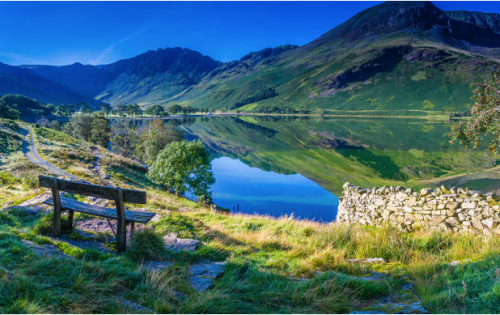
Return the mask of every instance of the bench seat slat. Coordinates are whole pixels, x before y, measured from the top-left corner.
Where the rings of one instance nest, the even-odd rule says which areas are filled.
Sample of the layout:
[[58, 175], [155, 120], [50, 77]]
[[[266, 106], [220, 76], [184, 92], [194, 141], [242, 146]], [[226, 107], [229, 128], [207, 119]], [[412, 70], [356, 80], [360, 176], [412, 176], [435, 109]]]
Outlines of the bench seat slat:
[[[63, 210], [71, 210], [88, 214], [109, 218], [113, 219], [117, 219], [116, 209], [107, 208], [88, 204], [77, 201], [76, 200], [64, 197], [61, 196], [61, 206]], [[155, 213], [149, 212], [139, 211], [135, 211], [125, 210], [125, 220], [128, 222], [147, 223], [154, 217]], [[53, 205], [53, 199], [49, 198], [42, 203], [49, 205]]]

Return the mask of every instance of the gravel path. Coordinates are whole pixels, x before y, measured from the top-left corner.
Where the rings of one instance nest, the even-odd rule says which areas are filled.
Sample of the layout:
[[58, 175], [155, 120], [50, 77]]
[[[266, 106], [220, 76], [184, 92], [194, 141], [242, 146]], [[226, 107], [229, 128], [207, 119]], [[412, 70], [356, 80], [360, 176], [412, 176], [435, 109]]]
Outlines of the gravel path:
[[35, 146], [34, 137], [29, 127], [23, 124], [20, 124], [22, 128], [25, 139], [23, 139], [23, 152], [27, 159], [32, 162], [50, 171], [55, 174], [69, 177], [70, 179], [75, 180], [79, 179], [79, 178], [62, 170], [56, 166], [48, 162], [40, 157]]

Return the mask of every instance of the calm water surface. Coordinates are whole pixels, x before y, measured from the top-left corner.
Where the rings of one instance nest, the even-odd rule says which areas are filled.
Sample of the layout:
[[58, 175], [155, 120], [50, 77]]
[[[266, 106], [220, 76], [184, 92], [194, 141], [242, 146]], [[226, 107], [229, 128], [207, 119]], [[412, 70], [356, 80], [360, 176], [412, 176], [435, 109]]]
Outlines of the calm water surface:
[[214, 201], [219, 206], [245, 213], [267, 214], [276, 217], [293, 214], [298, 217], [306, 219], [312, 219], [324, 221], [334, 221], [337, 212], [338, 198], [334, 195], [311, 180], [299, 174], [280, 174], [270, 171], [265, 171], [255, 167], [250, 167], [239, 160], [227, 157], [219, 157], [212, 161], [213, 171], [217, 182], [212, 187]]
[[335, 219], [339, 197], [342, 192], [342, 185], [346, 182], [365, 187], [380, 187], [384, 185], [400, 185], [414, 188], [440, 186], [465, 186], [486, 191], [497, 191], [500, 187], [500, 161], [497, 157], [480, 150], [465, 150], [456, 146], [451, 148], [447, 136], [451, 126], [448, 122], [439, 122], [414, 119], [368, 119], [304, 117], [221, 116], [209, 118], [205, 117], [166, 120], [184, 132], [185, 138], [189, 140], [200, 139], [210, 151], [216, 183], [212, 188], [215, 203], [231, 210], [239, 208], [239, 212], [264, 214], [275, 216], [288, 215], [321, 221], [331, 221]]

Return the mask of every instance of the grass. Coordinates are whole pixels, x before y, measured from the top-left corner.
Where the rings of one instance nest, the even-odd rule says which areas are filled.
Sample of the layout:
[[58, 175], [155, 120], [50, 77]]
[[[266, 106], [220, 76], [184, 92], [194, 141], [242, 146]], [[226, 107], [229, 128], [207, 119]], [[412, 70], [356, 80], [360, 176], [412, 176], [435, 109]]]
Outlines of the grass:
[[[277, 219], [261, 216], [215, 214], [208, 211], [173, 212], [166, 214], [148, 230], [138, 233], [129, 251], [120, 256], [79, 249], [63, 242], [53, 241], [42, 233], [50, 217], [29, 215], [21, 209], [0, 212], [0, 265], [14, 274], [14, 281], [0, 276], [0, 309], [2, 313], [28, 312], [46, 313], [87, 313], [136, 312], [118, 302], [122, 297], [158, 312], [190, 313], [343, 313], [358, 309], [367, 310], [368, 303], [384, 296], [397, 296], [397, 288], [411, 280], [425, 307], [434, 312], [470, 313], [493, 312], [498, 308], [499, 239], [470, 235], [456, 235], [419, 231], [408, 234], [389, 227], [373, 228], [301, 221], [288, 217]], [[201, 259], [228, 261], [227, 269], [223, 277], [216, 281], [214, 289], [197, 294], [188, 285], [187, 266]], [[204, 246], [192, 253], [166, 251], [160, 246], [161, 236], [173, 230], [204, 242]], [[52, 244], [72, 258], [40, 258], [21, 242], [24, 238], [39, 244]], [[173, 265], [161, 273], [150, 273], [140, 265], [143, 259], [172, 260]], [[349, 258], [382, 257], [388, 263], [374, 266], [347, 262]], [[366, 282], [355, 277], [370, 274], [370, 270], [389, 273], [391, 277], [379, 282]], [[471, 260], [454, 267], [446, 264], [452, 260]], [[299, 276], [310, 281], [295, 281]], [[181, 298], [177, 291], [186, 294], [187, 298]]]
[[[138, 313], [135, 309], [122, 302], [124, 298], [159, 313], [345, 313], [355, 310], [368, 311], [384, 297], [410, 302], [420, 299], [425, 307], [433, 313], [496, 313], [499, 305], [500, 239], [478, 235], [438, 233], [422, 230], [404, 233], [389, 226], [378, 228], [302, 221], [289, 217], [276, 218], [261, 216], [213, 213], [191, 201], [166, 192], [148, 182], [143, 167], [130, 160], [101, 149], [103, 171], [111, 176], [111, 182], [121, 187], [147, 190], [148, 196], [147, 209], [157, 212], [160, 218], [149, 224], [149, 229], [138, 232], [132, 240], [130, 249], [123, 255], [103, 253], [95, 250], [78, 248], [66, 242], [50, 238], [51, 216], [42, 214], [35, 215], [15, 206], [0, 211], [0, 268], [0, 309], [0, 313]], [[34, 176], [44, 171], [24, 161], [20, 151], [7, 155], [1, 173], [0, 201], [6, 206], [35, 196], [44, 191], [23, 183], [23, 176]], [[92, 164], [93, 158], [85, 143], [76, 146], [40, 136], [38, 140], [47, 157], [54, 150], [68, 169]], [[214, 282], [214, 288], [201, 293], [195, 292], [189, 285], [189, 266], [204, 259], [227, 262], [226, 273]], [[181, 237], [201, 240], [204, 246], [193, 252], [176, 252], [162, 247], [162, 236], [173, 232]], [[39, 245], [52, 245], [71, 258], [40, 257], [23, 242], [27, 240]], [[160, 273], [150, 272], [142, 265], [144, 260], [170, 261], [172, 265]], [[408, 148], [405, 160], [429, 158], [428, 151]], [[384, 258], [387, 263], [374, 265], [351, 263], [348, 259], [376, 258]], [[383, 281], [373, 282], [357, 279], [371, 274], [373, 270], [390, 275]], [[409, 282], [413, 284], [418, 296], [402, 297], [401, 286]], [[304, 157], [294, 156], [293, 151], [286, 154], [285, 162], [299, 161]], [[314, 158], [334, 156], [315, 150]], [[296, 125], [294, 137], [305, 143]], [[349, 129], [371, 136], [368, 127], [361, 130]], [[452, 267], [448, 263], [459, 259], [461, 264]], [[431, 137], [435, 129], [426, 128]], [[145, 205], [126, 205], [135, 209]], [[290, 143], [290, 139], [283, 138], [283, 143]], [[250, 130], [246, 136], [255, 137]], [[392, 133], [401, 134], [396, 128]], [[81, 237], [74, 233], [73, 239]]]

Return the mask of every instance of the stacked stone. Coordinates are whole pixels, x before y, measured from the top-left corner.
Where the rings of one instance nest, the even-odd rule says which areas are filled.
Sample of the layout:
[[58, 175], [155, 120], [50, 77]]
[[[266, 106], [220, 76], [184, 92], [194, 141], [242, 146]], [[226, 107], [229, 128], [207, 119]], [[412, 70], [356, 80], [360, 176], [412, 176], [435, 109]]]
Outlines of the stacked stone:
[[448, 189], [444, 187], [433, 189], [425, 188], [416, 193], [410, 188], [406, 189], [401, 186], [366, 189], [345, 183], [343, 187], [343, 192], [338, 209], [337, 222], [377, 226], [388, 223], [396, 226], [403, 231], [412, 231], [417, 228], [443, 230], [448, 231], [481, 233], [489, 235], [494, 234], [500, 234], [500, 207], [491, 194], [484, 194], [470, 189], [454, 188]]

